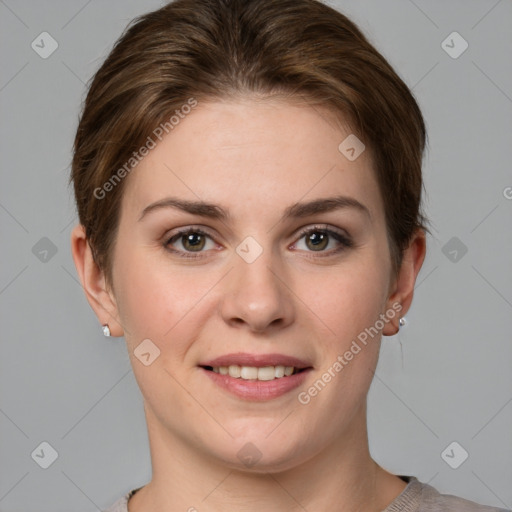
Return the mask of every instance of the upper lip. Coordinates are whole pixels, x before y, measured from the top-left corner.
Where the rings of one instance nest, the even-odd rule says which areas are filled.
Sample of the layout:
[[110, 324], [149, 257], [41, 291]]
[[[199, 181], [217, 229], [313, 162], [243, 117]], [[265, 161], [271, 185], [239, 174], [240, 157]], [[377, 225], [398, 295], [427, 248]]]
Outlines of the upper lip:
[[310, 368], [312, 366], [305, 361], [295, 357], [276, 353], [270, 354], [233, 353], [231, 354], [226, 354], [200, 364], [199, 366], [217, 368], [222, 366], [225, 367], [233, 365], [254, 367], [275, 366], [292, 366], [298, 369]]

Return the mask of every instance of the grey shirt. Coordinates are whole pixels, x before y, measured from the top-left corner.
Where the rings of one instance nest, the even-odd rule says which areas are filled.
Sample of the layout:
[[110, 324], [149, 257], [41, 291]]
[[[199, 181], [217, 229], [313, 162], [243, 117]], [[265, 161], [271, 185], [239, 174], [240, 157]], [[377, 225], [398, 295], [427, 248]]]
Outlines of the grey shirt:
[[[416, 477], [408, 476], [399, 476], [409, 484], [402, 492], [383, 512], [512, 512], [506, 509], [484, 506], [452, 495], [440, 494], [436, 489], [429, 485], [419, 482]], [[121, 498], [108, 509], [104, 512], [128, 512], [127, 505], [129, 499], [139, 489], [135, 489]]]

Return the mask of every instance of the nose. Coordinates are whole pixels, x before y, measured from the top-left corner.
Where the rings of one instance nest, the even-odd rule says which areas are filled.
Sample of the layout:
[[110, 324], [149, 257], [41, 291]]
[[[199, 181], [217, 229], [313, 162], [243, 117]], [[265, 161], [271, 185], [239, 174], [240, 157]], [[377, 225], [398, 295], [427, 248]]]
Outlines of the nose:
[[224, 321], [232, 327], [243, 328], [251, 332], [268, 333], [284, 328], [294, 322], [295, 310], [293, 300], [293, 294], [289, 286], [283, 269], [264, 253], [255, 261], [249, 264], [237, 255], [233, 256], [238, 259], [235, 264], [235, 268], [228, 274], [228, 279], [221, 307], [221, 313]]

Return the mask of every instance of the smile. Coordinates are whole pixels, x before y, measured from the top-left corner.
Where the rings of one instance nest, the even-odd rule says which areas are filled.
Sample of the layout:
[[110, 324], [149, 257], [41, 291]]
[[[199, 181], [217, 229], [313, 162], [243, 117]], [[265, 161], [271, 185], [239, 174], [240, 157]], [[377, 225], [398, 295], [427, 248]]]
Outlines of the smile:
[[282, 378], [287, 377], [299, 372], [300, 370], [292, 366], [284, 366], [280, 365], [274, 366], [267, 366], [261, 367], [247, 366], [231, 365], [229, 366], [207, 367], [210, 370], [221, 375], [229, 375], [230, 377], [248, 380], [269, 381]]
[[198, 365], [215, 386], [244, 400], [255, 401], [267, 401], [287, 394], [303, 384], [309, 373], [313, 368], [309, 362], [295, 357], [279, 354], [257, 354], [235, 353], [224, 355]]

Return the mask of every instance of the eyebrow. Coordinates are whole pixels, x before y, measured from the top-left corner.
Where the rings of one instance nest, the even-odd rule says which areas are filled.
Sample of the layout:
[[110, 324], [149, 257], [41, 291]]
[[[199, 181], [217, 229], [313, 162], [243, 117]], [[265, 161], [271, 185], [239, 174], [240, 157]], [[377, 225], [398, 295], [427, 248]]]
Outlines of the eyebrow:
[[[351, 208], [364, 214], [371, 220], [373, 219], [368, 208], [354, 198], [346, 196], [336, 196], [334, 197], [324, 198], [313, 200], [308, 202], [296, 203], [285, 209], [281, 221], [293, 218], [302, 218], [321, 213], [327, 213], [340, 209]], [[168, 197], [153, 203], [145, 207], [139, 219], [139, 222], [150, 212], [166, 208], [175, 208], [191, 214], [213, 219], [225, 221], [230, 218], [229, 212], [217, 205], [201, 201], [191, 201]]]

